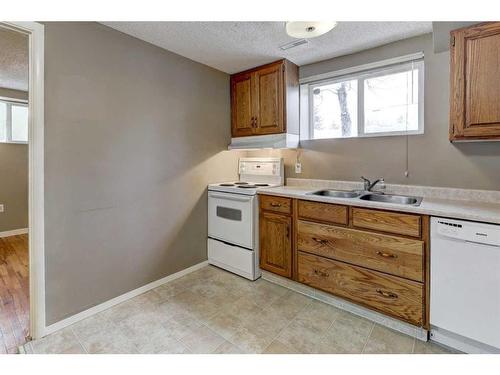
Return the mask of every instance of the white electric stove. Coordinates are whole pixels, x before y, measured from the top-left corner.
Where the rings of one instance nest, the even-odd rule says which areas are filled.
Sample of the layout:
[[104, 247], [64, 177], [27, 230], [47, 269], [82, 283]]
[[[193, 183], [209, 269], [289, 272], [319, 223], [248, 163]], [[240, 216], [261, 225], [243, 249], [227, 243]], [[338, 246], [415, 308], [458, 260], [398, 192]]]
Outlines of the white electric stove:
[[258, 219], [258, 197], [257, 193], [259, 189], [284, 185], [284, 175], [283, 158], [239, 158], [239, 181], [210, 184], [208, 188], [208, 259], [209, 263], [228, 270], [251, 280], [255, 280], [260, 277], [259, 260]]

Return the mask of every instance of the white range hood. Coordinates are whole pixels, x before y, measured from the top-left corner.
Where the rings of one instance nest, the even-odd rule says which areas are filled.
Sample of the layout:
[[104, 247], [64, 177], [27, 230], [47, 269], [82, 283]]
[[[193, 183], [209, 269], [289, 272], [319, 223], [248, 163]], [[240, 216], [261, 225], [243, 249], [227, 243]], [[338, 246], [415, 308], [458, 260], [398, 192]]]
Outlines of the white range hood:
[[228, 148], [229, 150], [236, 149], [244, 150], [245, 149], [268, 149], [270, 148], [275, 149], [294, 148], [298, 148], [299, 144], [299, 134], [283, 133], [279, 134], [263, 135], [253, 136], [237, 137], [231, 138], [231, 142]]

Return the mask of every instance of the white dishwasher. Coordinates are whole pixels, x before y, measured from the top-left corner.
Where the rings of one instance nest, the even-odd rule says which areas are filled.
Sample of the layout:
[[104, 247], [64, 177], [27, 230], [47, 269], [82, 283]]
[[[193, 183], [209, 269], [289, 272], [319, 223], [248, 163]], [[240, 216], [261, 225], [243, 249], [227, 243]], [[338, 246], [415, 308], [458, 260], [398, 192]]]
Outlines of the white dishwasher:
[[431, 221], [431, 274], [430, 283], [431, 287], [430, 310], [431, 336], [434, 340], [465, 351], [478, 352], [483, 351], [470, 349], [470, 343], [460, 347], [461, 337], [467, 342], [469, 338], [473, 344], [485, 344], [486, 352], [500, 350], [500, 225], [495, 225], [433, 217]]

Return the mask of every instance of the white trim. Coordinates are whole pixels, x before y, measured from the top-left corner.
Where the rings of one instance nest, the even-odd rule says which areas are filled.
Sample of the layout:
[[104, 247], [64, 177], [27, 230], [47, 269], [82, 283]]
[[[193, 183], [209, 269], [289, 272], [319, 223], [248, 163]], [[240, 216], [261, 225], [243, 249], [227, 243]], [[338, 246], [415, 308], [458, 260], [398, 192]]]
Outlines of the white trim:
[[469, 354], [500, 354], [500, 348], [496, 348], [479, 342], [443, 329], [431, 326], [430, 335], [430, 340], [446, 347], [450, 348]]
[[28, 228], [22, 228], [18, 229], [0, 232], [0, 238], [3, 238], [18, 235], [24, 234], [28, 233]]
[[360, 65], [343, 69], [338, 70], [305, 77], [299, 79], [299, 84], [310, 83], [317, 81], [343, 76], [355, 73], [359, 73], [364, 71], [369, 70], [385, 67], [396, 64], [405, 63], [410, 61], [424, 58], [424, 53], [422, 52], [415, 53], [387, 59], [375, 62]]
[[195, 271], [208, 265], [208, 261], [204, 261], [202, 262], [183, 270], [165, 277], [128, 292], [81, 312], [69, 317], [50, 325], [45, 328], [44, 336], [50, 334], [94, 315], [132, 298], [158, 287], [166, 283], [179, 278]]
[[45, 270], [44, 247], [44, 26], [36, 22], [5, 22], [0, 25], [29, 35], [29, 148], [29, 255], [30, 309], [30, 335], [34, 338], [42, 337], [45, 330]]

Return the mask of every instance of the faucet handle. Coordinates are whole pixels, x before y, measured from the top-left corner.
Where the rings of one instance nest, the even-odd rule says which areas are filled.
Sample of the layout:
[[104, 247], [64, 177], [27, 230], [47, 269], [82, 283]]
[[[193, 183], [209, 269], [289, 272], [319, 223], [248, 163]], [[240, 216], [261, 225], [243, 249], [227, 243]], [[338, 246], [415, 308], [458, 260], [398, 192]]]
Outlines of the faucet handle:
[[371, 181], [363, 176], [361, 176], [361, 178], [363, 181], [364, 185], [363, 190], [365, 191], [369, 190], [370, 184], [371, 186]]
[[386, 190], [386, 186], [384, 178], [381, 178], [379, 181], [379, 189], [380, 191], [384, 191]]

